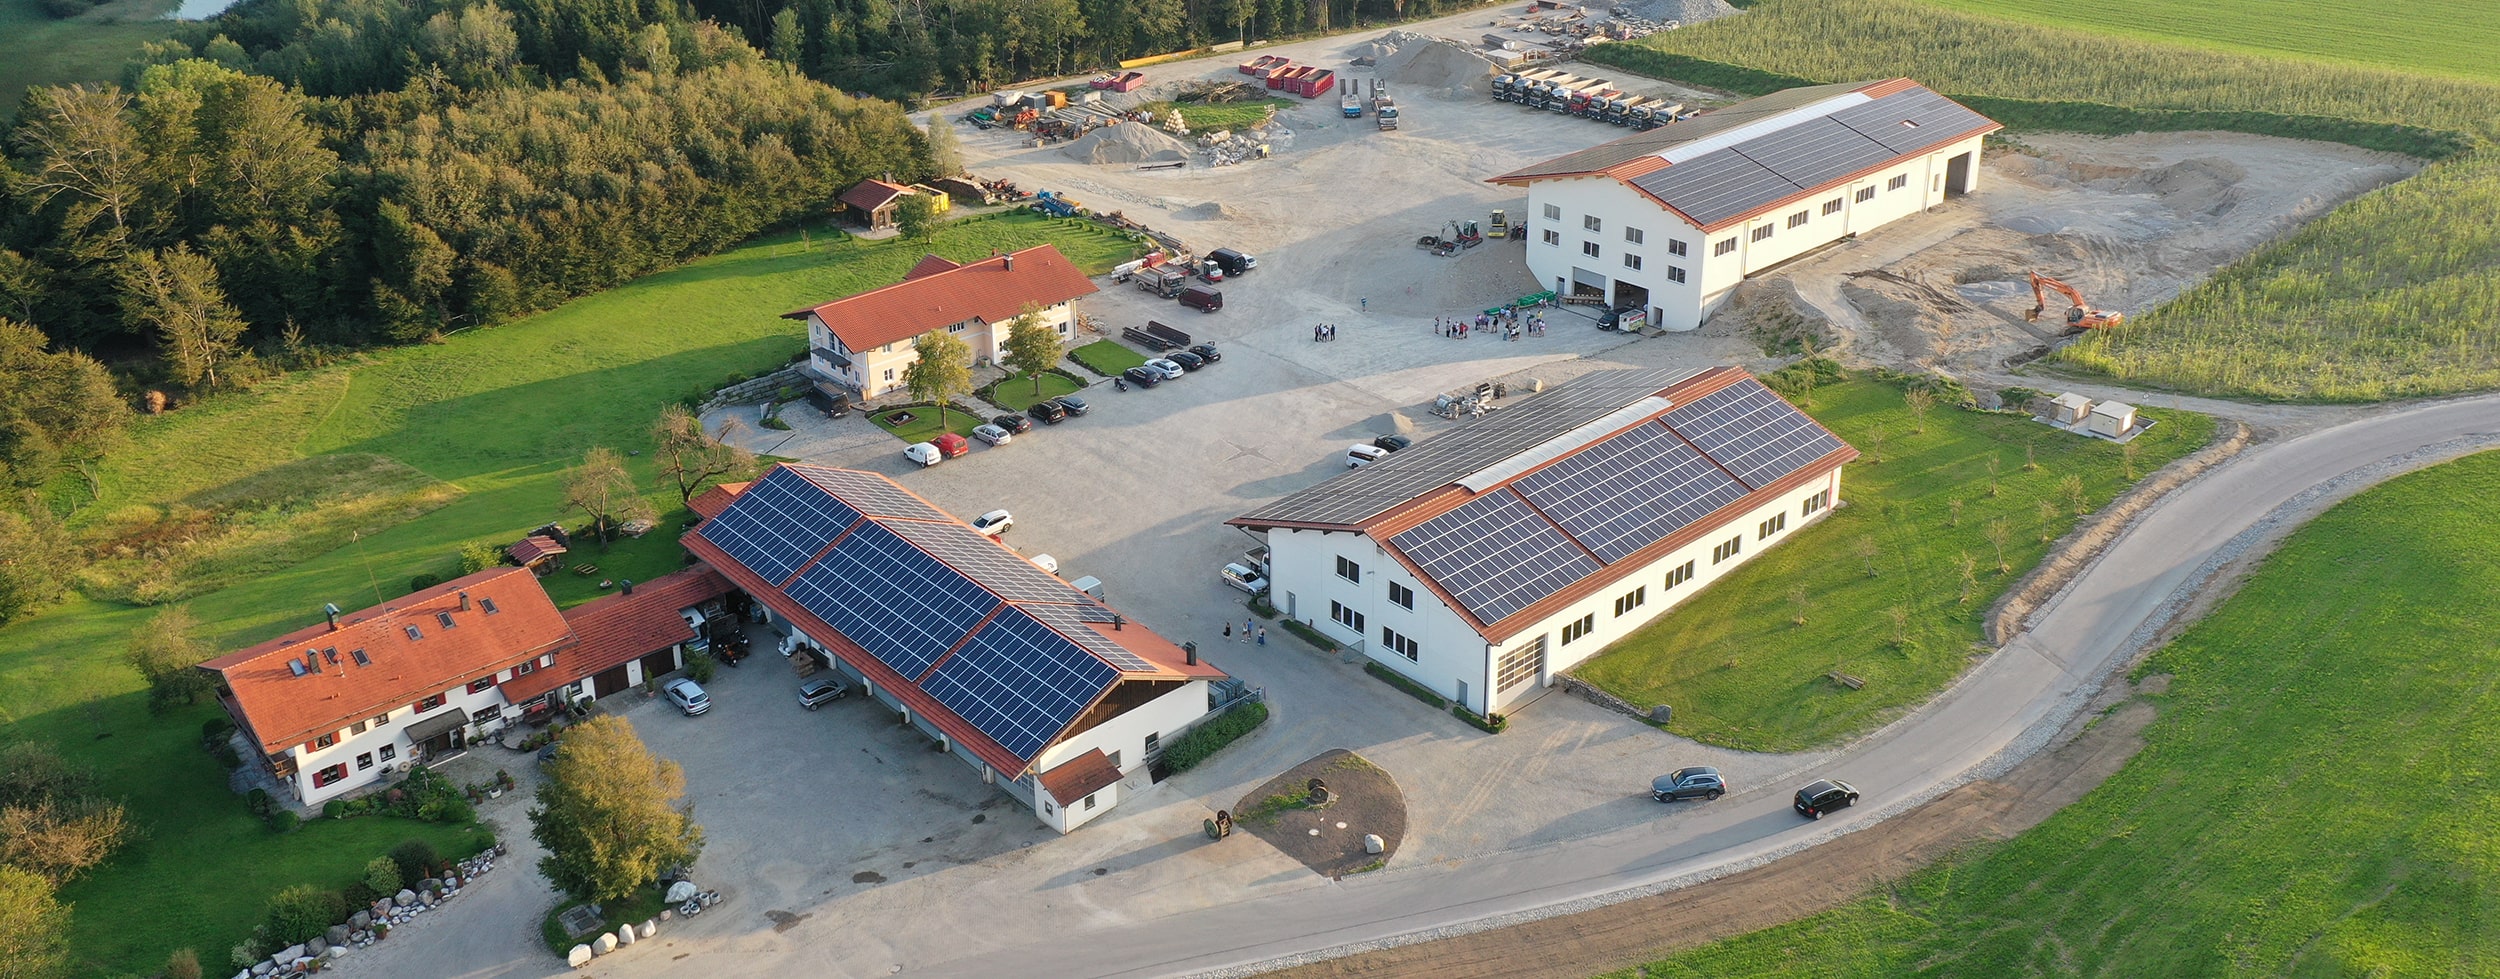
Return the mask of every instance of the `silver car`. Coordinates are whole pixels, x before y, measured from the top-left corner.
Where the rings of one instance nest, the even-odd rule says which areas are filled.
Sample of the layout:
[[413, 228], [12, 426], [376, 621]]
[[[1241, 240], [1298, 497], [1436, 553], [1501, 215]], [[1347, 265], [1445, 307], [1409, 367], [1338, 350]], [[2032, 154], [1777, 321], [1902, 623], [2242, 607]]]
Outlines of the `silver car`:
[[708, 711], [711, 705], [706, 692], [693, 680], [681, 677], [670, 681], [662, 688], [668, 700], [689, 716], [698, 715]]
[[806, 710], [813, 711], [824, 704], [839, 700], [848, 693], [848, 687], [839, 677], [828, 674], [808, 679], [802, 683], [799, 689], [799, 703]]
[[1143, 366], [1156, 372], [1168, 380], [1182, 377], [1187, 372], [1180, 364], [1172, 360], [1163, 358], [1147, 360]]

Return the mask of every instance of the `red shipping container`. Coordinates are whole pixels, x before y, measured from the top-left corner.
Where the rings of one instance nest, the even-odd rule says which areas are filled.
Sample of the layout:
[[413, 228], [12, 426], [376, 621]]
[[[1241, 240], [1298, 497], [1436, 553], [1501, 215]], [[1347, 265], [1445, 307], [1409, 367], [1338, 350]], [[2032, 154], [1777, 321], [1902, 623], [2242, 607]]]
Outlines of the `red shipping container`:
[[1316, 98], [1330, 91], [1333, 85], [1333, 71], [1327, 70], [1320, 70], [1305, 80], [1305, 90], [1303, 94], [1307, 97]]

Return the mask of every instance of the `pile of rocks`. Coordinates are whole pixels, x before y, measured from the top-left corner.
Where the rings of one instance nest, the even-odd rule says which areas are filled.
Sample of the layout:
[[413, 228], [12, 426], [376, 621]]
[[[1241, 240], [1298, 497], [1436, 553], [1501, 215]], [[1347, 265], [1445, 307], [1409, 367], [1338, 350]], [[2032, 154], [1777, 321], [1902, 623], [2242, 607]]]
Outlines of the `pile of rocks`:
[[453, 873], [441, 878], [426, 878], [412, 888], [404, 888], [391, 897], [374, 901], [370, 907], [355, 912], [347, 921], [330, 927], [324, 935], [289, 947], [237, 973], [233, 979], [294, 979], [329, 965], [346, 956], [350, 950], [364, 948], [387, 936], [389, 931], [446, 902], [481, 875], [490, 872], [505, 849], [500, 845], [456, 865]]
[[603, 933], [571, 948], [567, 956], [568, 965], [578, 968], [586, 966], [597, 957], [607, 955], [636, 942], [650, 939], [655, 935], [658, 924], [680, 916], [693, 916], [701, 913], [701, 909], [715, 906], [722, 899], [717, 892], [700, 890], [692, 881], [678, 880], [665, 892], [664, 898], [674, 909], [663, 909], [657, 919], [647, 919], [641, 923], [624, 925], [611, 932]]

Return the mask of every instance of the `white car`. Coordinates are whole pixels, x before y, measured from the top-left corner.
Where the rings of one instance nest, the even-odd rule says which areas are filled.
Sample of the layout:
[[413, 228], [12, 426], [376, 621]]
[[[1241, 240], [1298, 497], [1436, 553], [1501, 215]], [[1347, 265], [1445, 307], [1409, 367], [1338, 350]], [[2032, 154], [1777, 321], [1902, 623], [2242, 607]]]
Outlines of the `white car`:
[[1006, 444], [1013, 440], [1013, 434], [1002, 427], [994, 424], [984, 424], [975, 428], [972, 433], [973, 437], [989, 445], [997, 446]]
[[690, 679], [681, 677], [670, 681], [663, 688], [664, 695], [688, 716], [698, 715], [708, 711], [711, 705], [707, 695], [700, 685]]
[[1348, 468], [1358, 468], [1379, 460], [1388, 455], [1388, 450], [1368, 443], [1355, 443], [1348, 447], [1346, 454]]
[[986, 536], [997, 537], [1012, 527], [1013, 519], [1011, 512], [1005, 509], [997, 509], [983, 514], [970, 521], [972, 528]]
[[922, 442], [908, 445], [904, 451], [906, 459], [923, 467], [933, 466], [943, 461], [944, 456], [933, 443]]
[[1228, 585], [1253, 595], [1266, 591], [1269, 586], [1267, 580], [1255, 570], [1237, 563], [1227, 563], [1222, 570], [1222, 576]]
[[1167, 380], [1181, 378], [1187, 372], [1178, 362], [1165, 358], [1158, 358], [1145, 361], [1145, 367], [1158, 373]]

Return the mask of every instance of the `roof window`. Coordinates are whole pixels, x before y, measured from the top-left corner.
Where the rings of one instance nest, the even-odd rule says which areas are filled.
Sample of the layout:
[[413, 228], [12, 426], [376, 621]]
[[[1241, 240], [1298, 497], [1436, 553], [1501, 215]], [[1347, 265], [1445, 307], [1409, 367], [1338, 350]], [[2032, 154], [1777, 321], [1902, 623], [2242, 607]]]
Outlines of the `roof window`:
[[483, 598], [479, 601], [485, 614], [492, 615], [498, 613], [499, 609], [493, 598]]
[[337, 665], [338, 661], [338, 652], [335, 647], [322, 649], [322, 656], [325, 662], [331, 665]]
[[423, 639], [422, 632], [418, 626], [412, 624], [403, 627], [408, 638], [412, 641]]
[[291, 674], [298, 677], [304, 676], [308, 672], [303, 662], [289, 657], [288, 664]]
[[455, 623], [451, 614], [447, 612], [437, 612], [437, 618], [438, 622], [443, 629], [447, 630], [455, 628]]
[[365, 649], [358, 648], [351, 651], [350, 655], [354, 662], [359, 666], [367, 666], [371, 665], [371, 661]]

